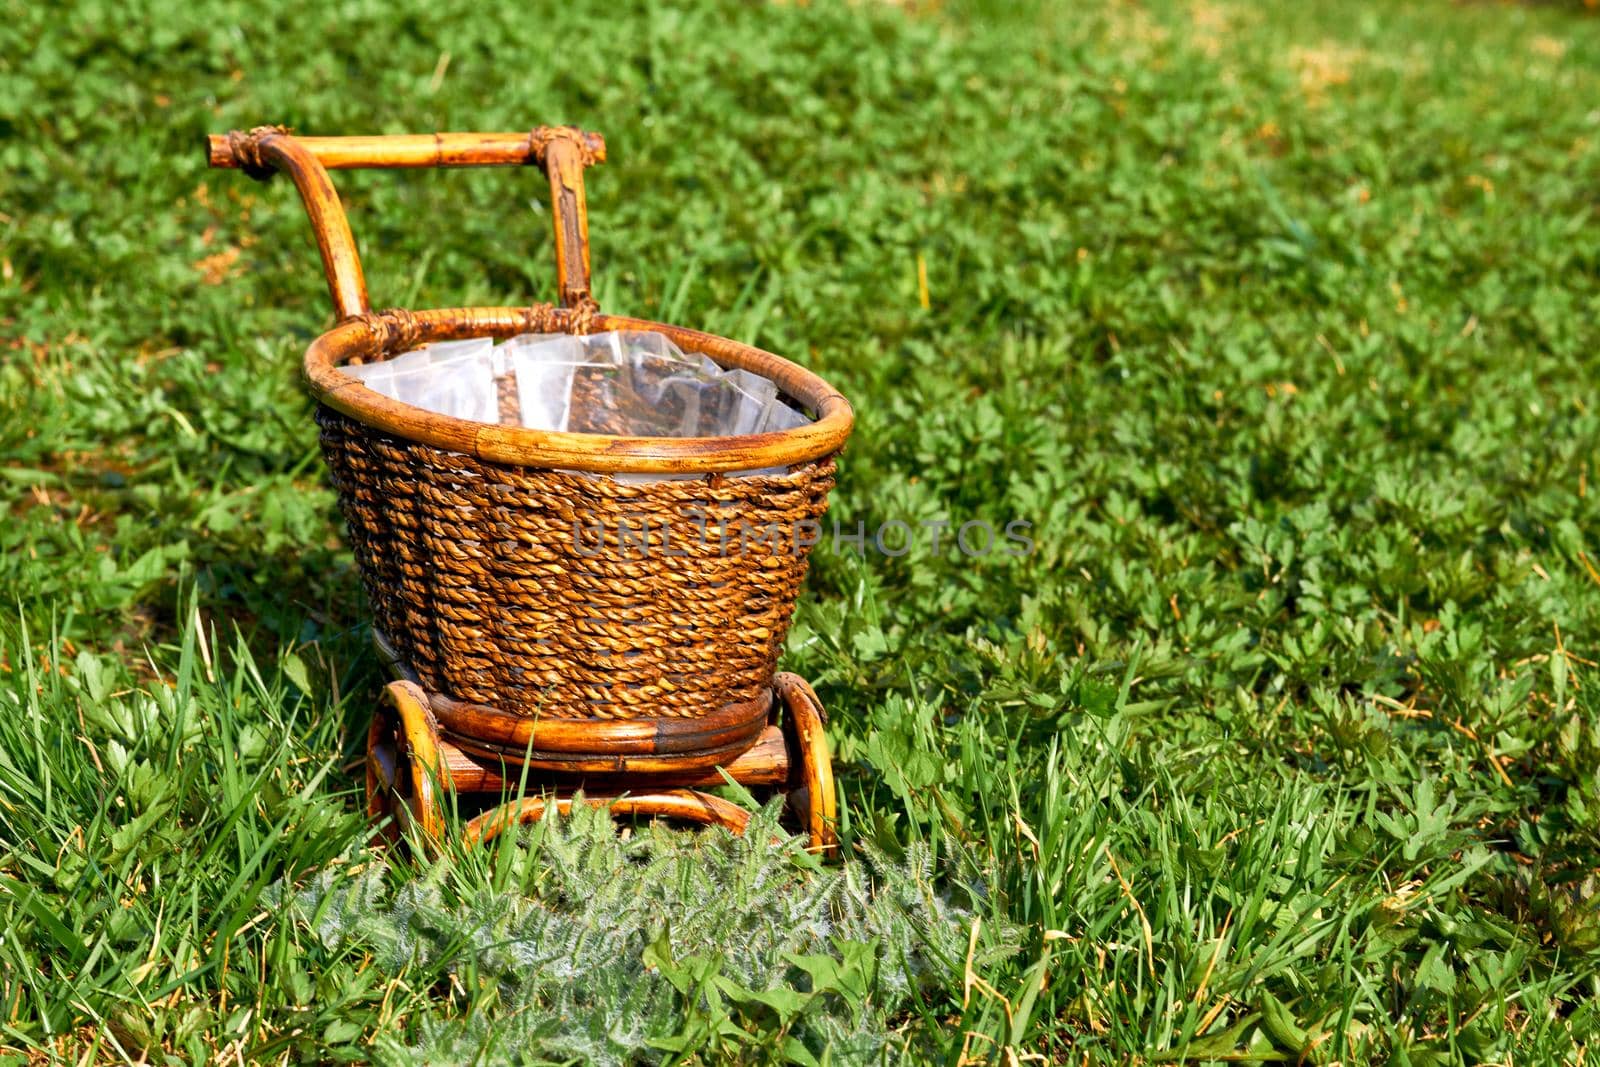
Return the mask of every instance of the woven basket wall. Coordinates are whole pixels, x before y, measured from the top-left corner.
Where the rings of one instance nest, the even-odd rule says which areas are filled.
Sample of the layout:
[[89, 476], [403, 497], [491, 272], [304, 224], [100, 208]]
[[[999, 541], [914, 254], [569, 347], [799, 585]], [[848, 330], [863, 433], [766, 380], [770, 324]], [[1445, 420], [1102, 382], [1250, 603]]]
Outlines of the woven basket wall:
[[635, 484], [605, 476], [491, 463], [384, 433], [323, 406], [317, 412], [321, 441], [378, 627], [428, 690], [530, 716], [617, 719], [703, 716], [733, 703], [754, 700], [769, 688], [807, 565], [806, 523], [821, 520], [836, 471], [832, 458], [797, 466], [788, 475], [743, 477], [709, 476]]

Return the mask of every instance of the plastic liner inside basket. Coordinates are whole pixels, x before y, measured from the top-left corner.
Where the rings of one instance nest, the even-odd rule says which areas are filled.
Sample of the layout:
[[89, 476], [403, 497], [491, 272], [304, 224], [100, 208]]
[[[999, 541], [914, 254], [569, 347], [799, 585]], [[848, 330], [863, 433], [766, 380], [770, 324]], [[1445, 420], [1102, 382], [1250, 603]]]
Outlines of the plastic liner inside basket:
[[434, 344], [384, 361], [342, 368], [345, 373], [360, 380], [370, 389], [415, 407], [473, 421], [498, 422], [498, 410], [494, 345], [491, 338]]
[[[724, 369], [704, 355], [684, 353], [664, 335], [649, 331], [615, 331], [582, 336], [559, 334], [520, 335], [496, 347], [489, 338], [436, 344], [382, 362], [344, 368], [377, 392], [423, 409], [475, 421], [518, 424], [540, 430], [650, 437], [703, 437], [734, 436], [791, 429], [813, 421], [783, 400], [771, 380], [741, 369]], [[632, 483], [700, 477], [695, 475], [615, 475], [619, 480]], [[736, 475], [779, 474], [784, 468], [770, 468]]]

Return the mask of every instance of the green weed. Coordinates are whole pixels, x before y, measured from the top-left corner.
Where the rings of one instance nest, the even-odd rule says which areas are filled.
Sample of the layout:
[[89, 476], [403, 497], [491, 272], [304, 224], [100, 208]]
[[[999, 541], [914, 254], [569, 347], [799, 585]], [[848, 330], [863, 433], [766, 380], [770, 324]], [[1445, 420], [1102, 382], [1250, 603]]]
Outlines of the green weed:
[[[704, 5], [246, 4], [80, 1], [63, 8], [11, 3], [0, 27], [0, 1044], [37, 1059], [288, 1062], [370, 1059], [717, 1062], [1577, 1062], [1600, 1034], [1600, 544], [1594, 462], [1600, 437], [1600, 243], [1592, 188], [1600, 166], [1600, 25], [1574, 5], [1251, 6], [1236, 3]], [[422, 863], [370, 851], [356, 795], [362, 734], [378, 681], [359, 584], [323, 474], [297, 361], [330, 316], [304, 219], [290, 188], [203, 170], [200, 134], [271, 121], [312, 133], [496, 129], [574, 121], [606, 132], [611, 158], [589, 184], [597, 293], [603, 306], [737, 336], [815, 367], [852, 398], [860, 416], [830, 512], [846, 534], [900, 520], [919, 531], [902, 556], [820, 545], [785, 663], [813, 679], [830, 710], [849, 862], [818, 870], [788, 843], [612, 827], [584, 813], [482, 854]], [[548, 218], [534, 174], [340, 173], [376, 304], [439, 307], [551, 298]], [[1031, 553], [962, 554], [954, 530], [1027, 521]]]

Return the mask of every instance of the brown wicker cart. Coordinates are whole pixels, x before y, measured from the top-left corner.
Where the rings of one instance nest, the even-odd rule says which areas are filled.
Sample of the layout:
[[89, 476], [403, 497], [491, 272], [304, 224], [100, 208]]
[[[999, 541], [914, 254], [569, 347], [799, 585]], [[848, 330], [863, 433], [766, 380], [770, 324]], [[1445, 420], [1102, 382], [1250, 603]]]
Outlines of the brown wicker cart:
[[[600, 313], [590, 294], [583, 168], [605, 159], [602, 138], [567, 126], [522, 133], [299, 138], [276, 126], [209, 137], [209, 162], [263, 179], [280, 170], [291, 178], [311, 219], [339, 322], [309, 346], [304, 375], [317, 400], [321, 440], [373, 612], [376, 644], [392, 675], [370, 729], [367, 766], [369, 812], [396, 833], [409, 829], [434, 839], [445, 830], [441, 791], [492, 796], [500, 800], [465, 825], [471, 843], [569, 802], [576, 790], [620, 815], [656, 815], [743, 830], [745, 811], [701, 790], [721, 784], [723, 772], [746, 786], [781, 791], [815, 849], [832, 850], [835, 797], [820, 704], [804, 679], [774, 670], [852, 415], [848, 402], [821, 378], [771, 353], [695, 330]], [[740, 437], [678, 438], [547, 432], [433, 414], [382, 396], [340, 370], [444, 340], [617, 329], [659, 331], [682, 348], [772, 379], [788, 402], [816, 416], [799, 429]], [[328, 174], [329, 169], [531, 164], [546, 170], [551, 192], [560, 306], [371, 311], [352, 233]], [[508, 798], [524, 780], [550, 795]]]

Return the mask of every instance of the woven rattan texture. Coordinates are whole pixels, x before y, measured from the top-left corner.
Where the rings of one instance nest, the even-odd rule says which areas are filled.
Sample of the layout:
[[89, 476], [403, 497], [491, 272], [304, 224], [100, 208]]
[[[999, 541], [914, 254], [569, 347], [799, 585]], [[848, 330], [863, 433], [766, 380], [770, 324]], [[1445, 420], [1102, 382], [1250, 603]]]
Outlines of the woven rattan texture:
[[833, 459], [802, 465], [786, 475], [747, 477], [707, 476], [639, 482], [590, 474], [495, 464], [383, 433], [323, 406], [317, 412], [323, 447], [377, 624], [429, 690], [531, 716], [620, 719], [701, 716], [767, 691], [834, 480]]

